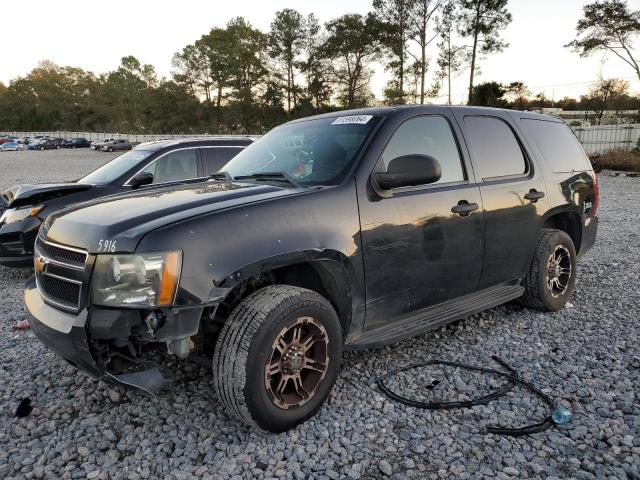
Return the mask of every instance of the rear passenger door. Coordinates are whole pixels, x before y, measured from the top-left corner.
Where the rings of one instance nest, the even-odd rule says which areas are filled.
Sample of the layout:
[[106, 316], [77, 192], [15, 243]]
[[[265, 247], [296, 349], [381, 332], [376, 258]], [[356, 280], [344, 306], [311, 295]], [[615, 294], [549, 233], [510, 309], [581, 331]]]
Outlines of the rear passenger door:
[[204, 172], [205, 176], [207, 176], [218, 172], [236, 155], [245, 147], [227, 146], [216, 146], [214, 147], [202, 147]]
[[474, 109], [455, 109], [456, 118], [463, 131], [477, 182], [479, 186], [484, 210], [484, 260], [479, 289], [522, 278], [528, 270], [538, 238], [542, 217], [548, 208], [544, 179], [540, 170], [536, 168], [521, 139], [516, 126], [508, 114], [497, 110], [487, 114], [480, 114]]

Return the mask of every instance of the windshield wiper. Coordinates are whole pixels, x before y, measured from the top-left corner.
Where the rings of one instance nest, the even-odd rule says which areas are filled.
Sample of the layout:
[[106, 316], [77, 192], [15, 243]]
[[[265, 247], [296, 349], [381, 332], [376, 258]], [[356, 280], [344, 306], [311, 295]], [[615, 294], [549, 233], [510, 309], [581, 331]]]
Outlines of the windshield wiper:
[[229, 182], [233, 181], [233, 178], [228, 172], [224, 171], [219, 171], [221, 172], [214, 173], [208, 176], [208, 179], [219, 181], [225, 181]]
[[243, 175], [234, 177], [234, 180], [251, 180], [267, 182], [286, 183], [292, 186], [296, 187], [300, 186], [289, 175], [283, 172], [263, 172], [259, 173], [255, 173], [250, 175]]

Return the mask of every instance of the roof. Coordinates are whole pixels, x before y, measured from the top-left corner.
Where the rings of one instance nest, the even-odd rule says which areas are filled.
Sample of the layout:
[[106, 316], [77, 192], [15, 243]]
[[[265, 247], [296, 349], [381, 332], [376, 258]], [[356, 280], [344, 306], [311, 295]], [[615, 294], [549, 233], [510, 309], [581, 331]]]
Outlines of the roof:
[[157, 151], [166, 148], [181, 145], [195, 146], [240, 145], [248, 145], [260, 137], [257, 136], [243, 135], [228, 135], [226, 136], [210, 136], [202, 137], [180, 138], [150, 141], [142, 143], [136, 146], [136, 149]]
[[490, 114], [493, 112], [508, 112], [529, 117], [536, 118], [552, 119], [556, 120], [558, 118], [533, 112], [480, 106], [442, 105], [435, 105], [426, 104], [422, 105], [399, 105], [384, 107], [372, 107], [356, 109], [335, 111], [294, 120], [288, 123], [292, 123], [314, 119], [332, 118], [344, 116], [359, 115], [368, 115], [389, 116], [400, 111], [413, 110], [427, 112], [432, 109], [437, 108], [448, 108], [454, 111], [457, 110], [474, 111], [474, 113], [483, 113]]

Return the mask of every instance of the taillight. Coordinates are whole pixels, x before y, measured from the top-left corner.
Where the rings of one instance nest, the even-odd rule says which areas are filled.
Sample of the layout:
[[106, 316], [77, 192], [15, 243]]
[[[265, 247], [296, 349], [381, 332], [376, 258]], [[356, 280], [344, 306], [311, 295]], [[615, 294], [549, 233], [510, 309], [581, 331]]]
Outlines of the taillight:
[[594, 195], [593, 203], [591, 212], [592, 216], [596, 216], [599, 204], [599, 185], [597, 175], [595, 172], [592, 172], [593, 181]]

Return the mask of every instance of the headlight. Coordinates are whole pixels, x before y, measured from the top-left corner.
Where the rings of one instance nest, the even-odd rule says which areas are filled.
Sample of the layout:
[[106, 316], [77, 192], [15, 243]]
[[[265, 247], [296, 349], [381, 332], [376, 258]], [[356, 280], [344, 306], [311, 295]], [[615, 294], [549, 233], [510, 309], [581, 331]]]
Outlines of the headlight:
[[180, 275], [182, 260], [182, 255], [180, 251], [170, 252], [115, 255], [97, 255], [92, 281], [91, 294], [93, 304], [106, 306], [121, 307], [162, 307], [169, 306], [173, 303]]
[[8, 224], [16, 222], [21, 221], [29, 217], [34, 217], [44, 208], [44, 204], [39, 206], [29, 207], [17, 209], [7, 209], [0, 217], [0, 224], [4, 223]]

